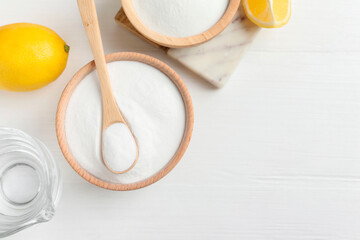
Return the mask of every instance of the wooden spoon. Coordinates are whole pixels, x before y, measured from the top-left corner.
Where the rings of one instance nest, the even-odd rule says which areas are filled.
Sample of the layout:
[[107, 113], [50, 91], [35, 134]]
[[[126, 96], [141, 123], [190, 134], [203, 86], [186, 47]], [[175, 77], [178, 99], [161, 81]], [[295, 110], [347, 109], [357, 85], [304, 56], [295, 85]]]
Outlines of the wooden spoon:
[[[134, 167], [138, 158], [138, 146], [135, 138], [120, 111], [112, 91], [111, 84], [106, 64], [97, 14], [94, 0], [77, 0], [80, 12], [94, 58], [101, 88], [103, 112], [102, 129], [102, 147], [101, 149], [104, 163], [108, 169], [114, 173], [125, 173]], [[106, 136], [116, 137], [116, 130], [120, 130], [119, 134], [125, 134], [126, 141], [120, 141], [115, 143], [109, 142], [114, 139]], [[124, 147], [129, 147], [133, 154], [121, 153], [117, 154], [118, 150], [122, 151]], [[127, 159], [115, 159], [117, 162], [109, 162], [107, 157], [115, 158], [118, 156], [123, 157]], [[111, 132], [106, 132], [111, 130]]]

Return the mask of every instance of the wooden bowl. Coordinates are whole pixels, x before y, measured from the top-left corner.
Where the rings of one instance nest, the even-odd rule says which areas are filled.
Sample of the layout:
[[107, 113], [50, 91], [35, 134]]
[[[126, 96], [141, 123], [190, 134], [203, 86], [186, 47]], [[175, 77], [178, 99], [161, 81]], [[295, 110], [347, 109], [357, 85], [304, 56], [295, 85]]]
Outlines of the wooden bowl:
[[186, 118], [184, 134], [181, 142], [176, 152], [171, 160], [156, 174], [148, 178], [138, 182], [127, 184], [115, 183], [107, 182], [94, 176], [81, 167], [80, 165], [73, 156], [67, 143], [65, 128], [65, 117], [68, 104], [73, 92], [84, 77], [96, 69], [95, 63], [92, 61], [79, 70], [73, 77], [67, 85], [62, 94], [58, 107], [56, 117], [56, 129], [57, 137], [60, 147], [65, 158], [74, 170], [87, 181], [97, 186], [107, 189], [121, 191], [132, 190], [142, 188], [151, 184], [159, 180], [171, 171], [181, 159], [187, 148], [190, 141], [193, 129], [194, 115], [192, 101], [189, 93], [184, 83], [178, 75], [166, 64], [152, 57], [138, 53], [128, 52], [123, 52], [119, 53], [113, 53], [106, 56], [106, 62], [121, 61], [137, 61], [147, 64], [156, 68], [162, 72], [171, 79], [178, 89], [184, 102]]
[[227, 9], [221, 19], [212, 27], [206, 31], [197, 35], [182, 38], [166, 36], [162, 34], [156, 32], [146, 26], [138, 17], [134, 7], [132, 0], [121, 0], [122, 6], [126, 15], [132, 24], [143, 36], [156, 43], [163, 46], [173, 48], [180, 48], [192, 46], [200, 44], [210, 40], [222, 32], [228, 25], [232, 20], [236, 13], [240, 5], [241, 0], [229, 0], [229, 4]]

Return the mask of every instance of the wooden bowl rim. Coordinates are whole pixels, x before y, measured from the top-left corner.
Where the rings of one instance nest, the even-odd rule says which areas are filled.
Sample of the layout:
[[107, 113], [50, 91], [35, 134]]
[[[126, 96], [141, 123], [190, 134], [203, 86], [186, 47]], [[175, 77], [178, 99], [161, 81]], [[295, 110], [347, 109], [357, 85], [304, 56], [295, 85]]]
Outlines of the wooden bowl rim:
[[121, 0], [122, 6], [126, 15], [131, 23], [143, 36], [156, 43], [162, 46], [173, 48], [182, 48], [186, 47], [193, 46], [203, 43], [210, 40], [219, 34], [229, 25], [236, 13], [240, 5], [241, 0], [229, 0], [229, 4], [227, 9], [222, 17], [218, 22], [205, 32], [193, 36], [187, 37], [173, 37], [164, 35], [154, 31], [146, 26], [140, 19], [137, 15], [132, 3], [132, 0]]
[[81, 81], [90, 73], [96, 69], [94, 61], [92, 61], [87, 64], [78, 71], [69, 82], [63, 91], [58, 106], [56, 116], [56, 132], [59, 145], [62, 152], [65, 158], [72, 168], [82, 177], [89, 182], [99, 187], [111, 190], [122, 191], [133, 190], [145, 187], [154, 183], [162, 178], [170, 172], [177, 164], [181, 159], [185, 152], [189, 144], [192, 135], [194, 120], [194, 115], [192, 102], [190, 94], [182, 79], [176, 74], [176, 72], [163, 62], [150, 56], [138, 53], [130, 52], [120, 52], [109, 54], [105, 56], [107, 63], [117, 61], [138, 61], [147, 64], [156, 68], [169, 77], [178, 89], [182, 97], [184, 104], [186, 117], [184, 134], [181, 142], [173, 157], [159, 172], [148, 178], [134, 183], [127, 184], [107, 182], [94, 176], [81, 167], [72, 155], [66, 139], [65, 124], [66, 109], [73, 92]]

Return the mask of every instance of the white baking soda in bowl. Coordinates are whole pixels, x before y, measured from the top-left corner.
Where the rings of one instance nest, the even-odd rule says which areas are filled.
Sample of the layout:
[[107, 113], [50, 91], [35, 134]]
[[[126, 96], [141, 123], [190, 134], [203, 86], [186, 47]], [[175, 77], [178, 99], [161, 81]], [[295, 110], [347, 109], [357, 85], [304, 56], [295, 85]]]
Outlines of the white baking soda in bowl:
[[[96, 71], [92, 72], [81, 81], [74, 91], [69, 101], [65, 118], [65, 129], [68, 146], [74, 159], [91, 175], [108, 182], [125, 184], [138, 182], [152, 176], [165, 167], [175, 154], [182, 140], [184, 134], [186, 117], [184, 103], [181, 95], [174, 83], [163, 73], [157, 69], [146, 64], [134, 61], [118, 61], [107, 64], [113, 90], [116, 100], [125, 119], [136, 139], [138, 146], [139, 154], [137, 164], [129, 171], [122, 174], [112, 173], [105, 165], [101, 157], [102, 113], [101, 97], [99, 83]], [[112, 143], [112, 147], [116, 147], [116, 143]], [[115, 142], [117, 137], [111, 137]]]
[[188, 37], [200, 34], [206, 31], [216, 24], [222, 17], [228, 8], [229, 0], [133, 0], [134, 9], [142, 23], [154, 31], [167, 36], [176, 37]]

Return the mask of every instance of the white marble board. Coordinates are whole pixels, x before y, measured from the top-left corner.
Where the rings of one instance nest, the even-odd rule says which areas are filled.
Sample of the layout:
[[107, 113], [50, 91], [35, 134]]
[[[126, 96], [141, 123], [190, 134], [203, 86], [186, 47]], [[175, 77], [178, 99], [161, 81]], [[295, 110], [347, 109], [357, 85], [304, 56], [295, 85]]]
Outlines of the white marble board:
[[223, 32], [213, 39], [203, 44], [197, 46], [185, 48], [168, 48], [159, 46], [144, 37], [134, 28], [126, 17], [124, 12], [121, 9], [115, 18], [118, 23], [130, 31], [154, 45], [162, 49], [170, 56], [191, 70], [216, 87], [221, 88], [227, 83], [238, 64], [244, 55], [248, 47], [252, 42], [260, 29], [248, 19], [245, 14], [243, 8], [240, 8], [238, 13], [234, 17], [233, 21], [229, 25]]

